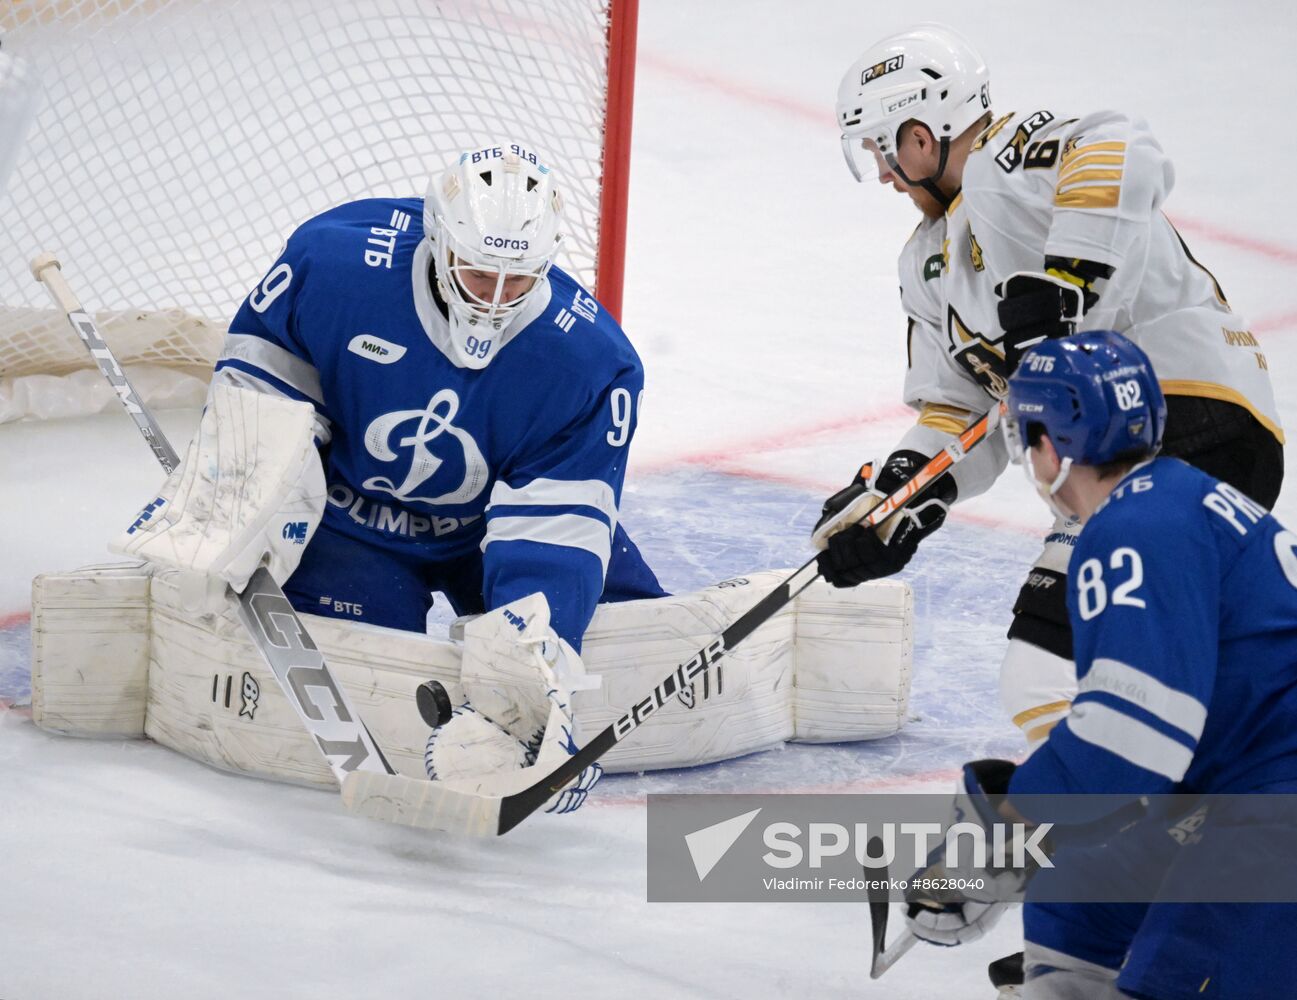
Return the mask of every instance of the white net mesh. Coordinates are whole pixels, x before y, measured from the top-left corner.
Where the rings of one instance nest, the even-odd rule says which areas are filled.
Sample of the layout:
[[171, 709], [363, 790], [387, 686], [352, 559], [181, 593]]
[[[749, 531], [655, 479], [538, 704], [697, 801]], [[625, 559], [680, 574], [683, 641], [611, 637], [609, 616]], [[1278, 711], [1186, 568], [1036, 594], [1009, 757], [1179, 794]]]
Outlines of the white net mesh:
[[[423, 195], [428, 180], [457, 152], [504, 138], [519, 138], [547, 156], [562, 177], [569, 233], [560, 264], [594, 286], [606, 88], [609, 0], [109, 0], [10, 0], [0, 10], [0, 185], [8, 157], [12, 167], [0, 207], [0, 420], [26, 416], [15, 379], [62, 374], [88, 365], [85, 352], [28, 271], [28, 262], [40, 249], [55, 252], [85, 305], [97, 309], [106, 337], [123, 362], [143, 362], [199, 375], [210, 367], [229, 319], [295, 225], [333, 205], [359, 197]], [[40, 93], [24, 142], [20, 94]], [[4, 93], [17, 110], [5, 115]]]

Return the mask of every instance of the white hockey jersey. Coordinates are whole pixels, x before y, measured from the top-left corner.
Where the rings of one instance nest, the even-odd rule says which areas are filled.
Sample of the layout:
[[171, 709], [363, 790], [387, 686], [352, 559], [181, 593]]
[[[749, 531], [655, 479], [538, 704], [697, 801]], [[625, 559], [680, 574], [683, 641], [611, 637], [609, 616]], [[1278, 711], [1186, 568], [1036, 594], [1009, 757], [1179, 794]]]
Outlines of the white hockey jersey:
[[[919, 413], [917, 424], [903, 437], [894, 450], [911, 450], [926, 456], [935, 455], [992, 403], [981, 386], [956, 362], [943, 333], [946, 304], [943, 288], [945, 267], [946, 221], [945, 217], [923, 220], [906, 243], [899, 261], [902, 306], [907, 316], [907, 370], [903, 401]], [[1009, 462], [1003, 437], [996, 435], [952, 470], [960, 498], [966, 499], [987, 490]]]
[[1116, 329], [1140, 345], [1150, 357], [1167, 394], [1218, 398], [1244, 407], [1277, 436], [1282, 436], [1264, 354], [1242, 318], [1232, 312], [1216, 279], [1196, 261], [1160, 208], [1174, 184], [1174, 169], [1144, 121], [1108, 111], [1067, 119], [1039, 110], [1029, 115], [1006, 114], [979, 137], [965, 167], [962, 193], [947, 212], [946, 333], [951, 356], [992, 394], [1001, 397], [1005, 386], [995, 287], [1016, 270], [1041, 271], [1045, 256], [1092, 261], [1114, 267], [1113, 275], [1096, 286], [1100, 298], [1080, 322], [1080, 329]]
[[[1243, 406], [1282, 441], [1266, 360], [1245, 319], [1232, 312], [1216, 279], [1197, 262], [1160, 208], [1175, 182], [1172, 165], [1143, 121], [1107, 110], [1073, 119], [1041, 111], [1001, 116], [977, 139], [964, 168], [962, 189], [942, 220], [925, 221], [910, 239], [901, 258], [902, 301], [911, 322], [906, 402], [920, 411], [920, 424], [901, 444], [914, 448], [940, 424], [943, 411], [978, 413], [1008, 391], [995, 288], [1014, 271], [1043, 271], [1046, 256], [1092, 261], [1114, 268], [1111, 278], [1097, 282], [1098, 301], [1084, 316], [1079, 329], [1117, 329], [1148, 352], [1167, 394], [1211, 397]], [[942, 274], [935, 278], [939, 252]]]

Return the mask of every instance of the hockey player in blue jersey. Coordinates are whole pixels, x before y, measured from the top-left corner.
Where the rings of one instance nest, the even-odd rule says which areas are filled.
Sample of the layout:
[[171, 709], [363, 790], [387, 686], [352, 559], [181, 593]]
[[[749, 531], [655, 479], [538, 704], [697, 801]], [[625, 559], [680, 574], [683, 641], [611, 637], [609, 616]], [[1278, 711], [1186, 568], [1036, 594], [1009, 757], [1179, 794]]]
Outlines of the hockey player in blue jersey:
[[537, 591], [546, 595], [555, 632], [577, 648], [597, 600], [660, 595], [661, 589], [618, 521], [618, 506], [643, 383], [641, 362], [618, 325], [574, 279], [551, 265], [560, 241], [561, 197], [550, 170], [521, 144], [505, 144], [467, 152], [432, 184], [427, 199], [368, 199], [344, 205], [305, 222], [236, 314], [217, 370], [217, 380], [310, 402], [316, 412], [316, 437], [324, 451], [328, 498], [323, 518], [284, 592], [302, 609], [422, 632], [433, 591], [441, 591], [459, 614], [480, 612]]
[[[462, 616], [510, 609], [492, 640], [466, 642], [464, 687], [474, 705], [527, 744], [548, 717], [545, 695], [558, 669], [560, 687], [580, 686], [580, 659], [581, 639], [598, 602], [661, 596], [663, 591], [619, 521], [619, 504], [643, 386], [641, 361], [617, 323], [577, 281], [552, 264], [561, 242], [562, 198], [551, 170], [523, 143], [504, 142], [464, 153], [431, 183], [426, 198], [375, 198], [344, 204], [301, 224], [232, 320], [199, 436], [208, 435], [211, 474], [193, 468], [165, 499], [172, 511], [197, 507], [208, 554], [190, 563], [218, 588], [240, 589], [258, 562], [265, 561], [295, 607], [303, 611], [421, 632], [436, 591]], [[154, 539], [160, 518], [138, 530], [131, 552], [172, 564], [177, 527]], [[467, 722], [457, 721], [437, 733], [442, 752]], [[303, 413], [310, 419], [304, 440], [296, 429]], [[544, 653], [543, 679], [529, 670]]]
[[[1176, 459], [1158, 457], [1166, 405], [1146, 355], [1116, 332], [1092, 332], [1042, 343], [1029, 352], [1009, 384], [1006, 425], [1011, 447], [1052, 509], [1085, 522], [1069, 568], [1068, 602], [1080, 690], [1069, 714], [1022, 765], [983, 760], [965, 767], [965, 782], [974, 799], [1007, 791], [1010, 798], [1042, 793], [1297, 793], [1297, 536], [1240, 491]], [[1297, 905], [1154, 902], [1150, 905], [1034, 902], [1030, 891], [1024, 908], [1026, 996], [1040, 998], [1265, 998], [1291, 995], [1297, 976]], [[1210, 862], [1214, 820], [1209, 810], [1200, 834], [1170, 856], [1162, 886], [1189, 885]], [[938, 922], [995, 915], [982, 904], [955, 905], [953, 914], [912, 911], [911, 927], [922, 937]], [[1162, 824], [1153, 841], [1172, 846], [1164, 819]], [[1136, 837], [1142, 823], [1118, 836]]]

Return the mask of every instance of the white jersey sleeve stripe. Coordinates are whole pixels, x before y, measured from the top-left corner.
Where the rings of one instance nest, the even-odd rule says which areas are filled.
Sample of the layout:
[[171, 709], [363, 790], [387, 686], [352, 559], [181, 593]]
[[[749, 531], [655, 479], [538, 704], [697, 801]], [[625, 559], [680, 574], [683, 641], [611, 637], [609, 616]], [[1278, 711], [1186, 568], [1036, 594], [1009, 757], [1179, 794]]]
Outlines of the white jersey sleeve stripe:
[[615, 526], [617, 517], [617, 506], [613, 489], [608, 483], [598, 479], [576, 480], [558, 480], [538, 477], [520, 488], [515, 488], [502, 481], [497, 482], [491, 492], [490, 505], [548, 506], [585, 506], [594, 508], [605, 514]]
[[224, 342], [221, 360], [238, 360], [263, 370], [280, 379], [320, 405], [324, 404], [323, 392], [318, 371], [309, 363], [270, 341], [258, 336], [231, 332]]
[[1106, 658], [1097, 658], [1079, 685], [1079, 693], [1101, 692], [1126, 700], [1188, 734], [1196, 741], [1200, 738], [1207, 718], [1207, 709], [1201, 702], [1192, 696], [1176, 690], [1149, 674], [1122, 662]]
[[1148, 771], [1161, 775], [1175, 783], [1182, 780], [1192, 760], [1193, 753], [1189, 748], [1154, 729], [1150, 726], [1101, 703], [1078, 701], [1065, 723], [1073, 735]]
[[481, 547], [483, 551], [493, 542], [524, 541], [582, 549], [594, 555], [600, 560], [602, 573], [606, 574], [611, 551], [611, 533], [607, 525], [596, 519], [575, 514], [561, 514], [548, 517], [521, 516], [517, 517], [498, 517], [489, 521]]

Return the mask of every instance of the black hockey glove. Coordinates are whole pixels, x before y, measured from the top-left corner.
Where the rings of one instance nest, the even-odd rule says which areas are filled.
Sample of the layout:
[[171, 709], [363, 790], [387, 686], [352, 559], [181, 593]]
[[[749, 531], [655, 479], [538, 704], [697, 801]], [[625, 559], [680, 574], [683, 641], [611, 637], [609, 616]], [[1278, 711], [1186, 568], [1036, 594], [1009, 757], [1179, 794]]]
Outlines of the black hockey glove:
[[1076, 325], [1099, 298], [1092, 283], [1112, 276], [1113, 267], [1079, 259], [1065, 259], [1051, 256], [1045, 258], [1045, 273], [1019, 272], [1011, 275], [995, 289], [1001, 300], [998, 304], [998, 316], [1004, 335], [1001, 342], [1004, 349], [1007, 375], [1012, 375], [1026, 352], [1044, 340], [1066, 337], [1075, 331]]
[[996, 290], [1002, 297], [997, 307], [1000, 324], [1004, 331], [1001, 343], [1004, 350], [1006, 374], [1013, 375], [1023, 357], [1030, 349], [1048, 339], [1058, 339], [1071, 335], [1082, 314], [1082, 289], [1059, 277], [1042, 273], [1019, 272], [1010, 276]]
[[[953, 478], [948, 474], [939, 479], [912, 505], [902, 509], [875, 528], [854, 524], [829, 536], [826, 549], [818, 556], [818, 567], [822, 576], [835, 587], [850, 587], [897, 573], [908, 564], [921, 540], [940, 526], [957, 492]], [[875, 506], [909, 480], [929, 459], [913, 451], [899, 451], [891, 455], [875, 477], [872, 465], [866, 465], [849, 486], [830, 497], [824, 504], [820, 525], [866, 493], [873, 496]]]

